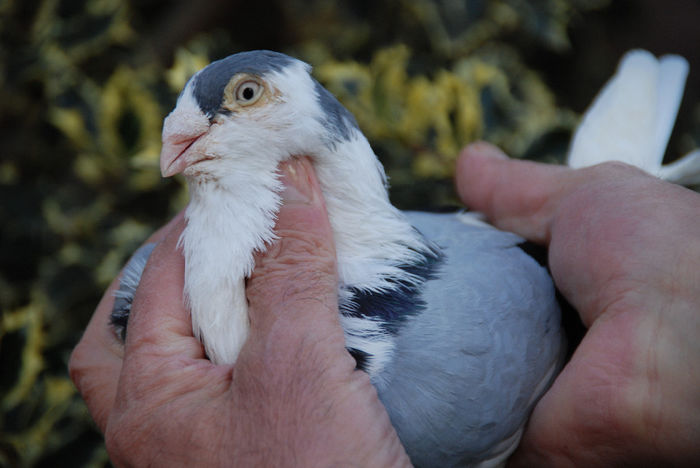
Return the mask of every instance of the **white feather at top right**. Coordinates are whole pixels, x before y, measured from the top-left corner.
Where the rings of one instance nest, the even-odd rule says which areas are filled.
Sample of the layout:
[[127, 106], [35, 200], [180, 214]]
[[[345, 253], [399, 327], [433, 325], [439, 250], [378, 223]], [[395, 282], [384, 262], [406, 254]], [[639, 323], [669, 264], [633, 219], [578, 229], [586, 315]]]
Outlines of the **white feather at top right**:
[[608, 161], [621, 161], [638, 167], [665, 180], [684, 185], [700, 185], [700, 149], [695, 150], [671, 164], [661, 165], [676, 118], [682, 97], [689, 68], [686, 59], [677, 55], [667, 55], [658, 59], [645, 50], [632, 50], [624, 55], [615, 74], [603, 88], [584, 115], [575, 133], [569, 150], [567, 164], [573, 168], [585, 167]]

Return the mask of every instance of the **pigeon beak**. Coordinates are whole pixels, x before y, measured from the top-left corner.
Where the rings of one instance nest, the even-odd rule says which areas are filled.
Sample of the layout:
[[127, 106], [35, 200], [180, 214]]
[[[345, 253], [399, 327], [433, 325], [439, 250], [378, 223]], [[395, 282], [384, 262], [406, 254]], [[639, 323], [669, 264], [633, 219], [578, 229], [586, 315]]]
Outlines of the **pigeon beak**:
[[177, 108], [165, 119], [162, 137], [162, 148], [160, 158], [160, 169], [163, 177], [169, 177], [182, 172], [189, 166], [201, 159], [196, 157], [197, 141], [206, 134], [210, 127], [208, 119], [202, 114], [194, 114], [178, 112]]
[[160, 158], [160, 164], [161, 172], [163, 177], [169, 177], [182, 172], [192, 163], [189, 153], [192, 153], [191, 148], [204, 133], [196, 135], [171, 135], [164, 138]]

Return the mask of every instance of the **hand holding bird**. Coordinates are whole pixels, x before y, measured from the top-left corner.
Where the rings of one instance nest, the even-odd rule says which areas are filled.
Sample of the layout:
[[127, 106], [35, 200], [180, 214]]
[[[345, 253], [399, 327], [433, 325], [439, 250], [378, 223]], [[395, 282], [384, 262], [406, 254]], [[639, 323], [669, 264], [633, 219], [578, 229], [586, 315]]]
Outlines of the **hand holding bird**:
[[71, 359], [71, 375], [104, 437], [112, 462], [118, 466], [331, 466], [352, 464], [358, 466], [409, 466], [408, 459], [366, 373], [355, 371], [355, 362], [345, 350], [337, 312], [337, 295], [334, 247], [322, 196], [308, 161], [295, 161], [285, 180], [284, 204], [275, 230], [282, 236], [256, 263], [256, 269], [248, 284], [251, 330], [236, 365], [215, 365], [206, 359], [201, 345], [192, 335], [190, 317], [181, 300], [184, 277], [184, 258], [177, 244], [185, 224], [180, 216], [148, 240], [158, 243], [143, 274], [143, 286], [135, 298], [125, 347], [118, 342], [107, 326], [115, 283], [109, 288]]
[[700, 359], [700, 269], [700, 194], [657, 179], [633, 167], [614, 162], [578, 170], [491, 157], [498, 149], [488, 146], [476, 146], [468, 149], [458, 164], [457, 184], [464, 202], [484, 212], [495, 225], [549, 245], [549, 264], [556, 284], [576, 308], [588, 330], [575, 353], [533, 412], [520, 447], [512, 459], [512, 466], [696, 466], [700, 461], [697, 440], [700, 429], [700, 375], [693, 363]]
[[[553, 286], [545, 269], [519, 247], [524, 240], [460, 213], [443, 215], [399, 211], [389, 201], [385, 172], [352, 115], [310, 75], [310, 66], [284, 54], [268, 51], [238, 53], [208, 65], [189, 80], [164, 124], [161, 169], [164, 177], [183, 172], [190, 190], [190, 202], [185, 213], [187, 223], [181, 238], [185, 259], [184, 297], [191, 314], [194, 335], [203, 343], [208, 358], [215, 364], [234, 364], [250, 333], [250, 319], [245, 287], [254, 270], [254, 254], [266, 250], [278, 234], [273, 230], [281, 202], [280, 164], [302, 155], [310, 157], [325, 201], [336, 251], [338, 314], [344, 333], [344, 345], [359, 370], [367, 373], [413, 463], [422, 466], [491, 466], [503, 462], [517, 446], [531, 408], [557, 375], [566, 353]], [[130, 265], [119, 295], [128, 296], [139, 273]], [[123, 336], [128, 315], [118, 307], [112, 319]]]
[[[254, 300], [246, 297], [245, 285], [255, 288], [255, 251], [275, 250], [275, 216], [280, 210], [282, 187], [276, 166], [295, 155], [311, 155], [327, 211], [336, 253], [337, 276], [328, 268], [314, 280], [337, 282], [334, 300], [314, 301], [335, 308], [344, 332], [344, 347], [354, 358], [357, 368], [366, 372], [412, 461], [421, 466], [494, 466], [502, 463], [517, 446], [529, 412], [558, 371], [563, 350], [553, 292], [542, 270], [516, 247], [523, 239], [462, 217], [399, 212], [388, 203], [383, 172], [351, 115], [311, 77], [302, 63], [276, 53], [250, 53], [216, 62], [192, 77], [164, 126], [163, 175], [185, 172], [192, 194], [182, 241], [185, 257], [184, 288], [196, 337], [202, 340], [209, 358], [229, 369], [246, 368], [237, 358], [256, 346]], [[606, 197], [584, 197], [608, 187], [610, 181], [593, 169], [580, 171], [524, 165], [512, 172], [512, 186], [498, 194], [490, 192], [503, 177], [474, 177], [472, 188], [459, 184], [465, 199], [501, 226], [543, 243], [551, 242], [550, 258], [556, 282], [592, 329], [553, 389], [537, 407], [520, 456], [540, 455], [542, 463], [575, 458], [569, 441], [555, 436], [569, 435], [594, 449], [599, 440], [586, 440], [588, 419], [566, 416], [611, 416], [605, 422], [624, 423], [636, 408], [616, 392], [597, 391], [595, 402], [623, 401], [620, 414], [598, 407], [578, 412], [602, 349], [609, 359], [634, 356], [598, 339], [608, 322], [620, 329], [610, 297], [630, 306], [625, 288], [615, 291], [609, 274], [627, 274], [639, 259], [636, 250], [628, 257], [609, 247], [620, 247], [628, 224], [616, 225], [610, 220], [619, 214], [598, 202]], [[127, 266], [112, 321], [125, 327], [130, 298], [149, 254], [146, 249]], [[294, 354], [293, 338], [286, 353], [278, 354], [280, 378], [300, 379], [312, 371], [289, 364], [307, 353]], [[698, 200], [666, 188], [654, 198], [681, 203], [677, 215]], [[629, 450], [635, 445], [620, 443], [621, 453], [605, 452], [610, 459], [668, 454]], [[566, 244], [566, 240], [597, 229], [611, 236], [592, 237], [612, 242]], [[614, 365], [607, 378], [637, 376], [639, 380], [621, 388], [636, 392], [647, 383], [634, 369], [616, 374]], [[626, 168], [612, 174], [631, 179], [631, 191], [650, 182]], [[646, 227], [651, 235], [640, 243], [659, 241], [647, 221], [664, 213], [632, 220], [631, 227]], [[606, 206], [631, 211], [627, 205], [647, 198], [629, 199], [624, 191]], [[649, 321], [619, 336], [632, 347], [638, 345], [637, 331], [649, 330]], [[671, 365], [665, 389], [688, 384]], [[77, 351], [72, 363], [76, 380], [85, 374], [84, 358]], [[93, 415], [122, 414], [119, 404], [112, 413], [108, 405], [92, 405]], [[282, 281], [293, 298], [308, 282]], [[665, 361], [675, 354], [662, 341], [655, 356]], [[268, 346], [261, 347], [253, 355], [271, 365]], [[126, 350], [143, 348], [139, 335], [127, 339]], [[600, 183], [585, 191], [587, 180], [571, 175], [587, 173]], [[659, 280], [642, 271], [637, 274], [640, 283]], [[647, 288], [658, 301], [669, 291]], [[675, 460], [686, 460], [693, 452], [677, 450]], [[676, 313], [684, 317], [686, 303], [675, 301]], [[559, 212], [552, 207], [569, 204], [577, 210]], [[676, 235], [694, 231], [695, 226], [682, 225]], [[275, 335], [284, 343], [289, 324]], [[666, 330], [671, 337], [680, 330], [674, 322]], [[696, 298], [691, 283], [687, 292], [691, 306]], [[679, 408], [692, 403], [688, 398], [679, 401]], [[134, 310], [148, 307], [134, 300]], [[593, 436], [606, 429], [594, 425]], [[385, 414], [382, 409], [377, 415], [380, 426]], [[591, 203], [576, 205], [577, 196]], [[335, 362], [342, 374], [345, 363]], [[610, 257], [611, 265], [599, 262]]]
[[[700, 410], [695, 399], [700, 377], [690, 366], [699, 357], [697, 315], [700, 293], [696, 273], [687, 270], [699, 261], [700, 226], [685, 210], [700, 211], [700, 195], [651, 178], [629, 167], [615, 165], [612, 175], [600, 167], [573, 171], [564, 168], [493, 158], [494, 150], [477, 144], [466, 151], [459, 163], [458, 186], [465, 201], [481, 208], [494, 223], [538, 239], [548, 239], [556, 282], [565, 282], [570, 270], [590, 269], [592, 280], [605, 281], [613, 272], [608, 268], [591, 268], [596, 264], [625, 268], [615, 276], [639, 283], [628, 291], [634, 301], [618, 299], [614, 308], [588, 308], [589, 335], [553, 387], [538, 404], [513, 461], [515, 466], [553, 466], [564, 461], [589, 466], [607, 466], [621, 462], [693, 465], [700, 460], [693, 434], [700, 430]], [[257, 414], [248, 427], [252, 436], [261, 428], [286, 428], [285, 443], [268, 440], [269, 434], [246, 438], [231, 429], [236, 414], [223, 409], [230, 407], [236, 370], [205, 364], [201, 347], [189, 331], [189, 316], [180, 301], [162, 302], [178, 297], [182, 290], [184, 259], [175, 245], [184, 225], [178, 218], [150, 241], [161, 241], [149, 267], [159, 283], [138, 290], [143, 299], [134, 304], [134, 312], [161, 322], [164, 314], [180, 325], [155, 328], [167, 339], [153, 343], [149, 354], [139, 358], [145, 372], [137, 373], [139, 366], [125, 364], [146, 349], [125, 356], [149, 323], [133, 320], [125, 348], [105, 325], [110, 315], [114, 284], [109, 288], [71, 360], [72, 375], [101, 431], [105, 432], [112, 459], [142, 463], [170, 452], [177, 462], [205, 462], [215, 455], [222, 465], [245, 464], [255, 451], [288, 460], [290, 445], [303, 444], [294, 438], [306, 435], [285, 412]], [[248, 293], [254, 303], [276, 304], [271, 310], [253, 309], [274, 316], [278, 300], [286, 303], [288, 311], [294, 304], [286, 292], [299, 286], [296, 268], [291, 267], [281, 249], [296, 241], [303, 252], [309, 243], [296, 235], [283, 238], [256, 263], [276, 275], [274, 286], [253, 274], [258, 286]], [[259, 390], [270, 384], [273, 390], [300, 384], [308, 385], [283, 402], [313, 405], [318, 400], [313, 388], [331, 386], [306, 365], [321, 358], [291, 359], [284, 365], [292, 366], [281, 376], [256, 377], [257, 389], [234, 406], [258, 408], [268, 394]], [[353, 413], [367, 411], [375, 422], [347, 418], [340, 427], [327, 422], [317, 422], [322, 430], [354, 429], [338, 447], [306, 445], [296, 457], [316, 456], [316, 451], [342, 449], [365, 431], [363, 423], [386, 429], [382, 453], [397, 454], [386, 425], [385, 412], [370, 395], [375, 390], [364, 384], [356, 396], [365, 395], [364, 403], [353, 405]], [[589, 228], [616, 227], [601, 250], [585, 244], [569, 264], [565, 241], [572, 232], [583, 236]], [[288, 235], [301, 229], [319, 244], [325, 235], [313, 221], [318, 216], [300, 209], [293, 213], [286, 204], [280, 211], [280, 223], [299, 224], [285, 229]], [[641, 210], [636, 219], [647, 234], [638, 238], [641, 245], [630, 246], [618, 213], [609, 209], [611, 198], [621, 207]], [[294, 347], [277, 350], [291, 356], [299, 355], [315, 329], [290, 322], [283, 336], [298, 338]], [[591, 284], [580, 283], [568, 285], [582, 305], [610, 303]], [[586, 196], [591, 213], [608, 213], [593, 223], [581, 219], [565, 205], [579, 202]], [[626, 304], [663, 302], [664, 321], [651, 308], [622, 309]], [[639, 268], [634, 264], [639, 255], [660, 255], [652, 268]], [[318, 268], [308, 262], [310, 291], [324, 283], [311, 273]], [[350, 457], [350, 462], [379, 467], [356, 457], [369, 453], [363, 447]], [[668, 216], [678, 216], [673, 239], [668, 238]], [[245, 346], [238, 366], [249, 357], [265, 360], [266, 353], [246, 353]], [[629, 262], [618, 264], [608, 261], [628, 249]], [[253, 343], [250, 339], [246, 345], [268, 350], [278, 341]], [[647, 202], [670, 207], [672, 212], [645, 208]], [[198, 443], [182, 442], [183, 435], [201, 435]], [[675, 281], [659, 281], [649, 273], [668, 274]], [[347, 366], [347, 356], [340, 354], [337, 367]], [[332, 305], [326, 308], [326, 317], [335, 317]], [[143, 418], [144, 411], [162, 418]], [[651, 373], [655, 360], [660, 374]], [[221, 391], [220, 406], [213, 393]], [[683, 267], [676, 270], [677, 259], [683, 260]], [[159, 435], [157, 444], [147, 435]], [[680, 257], [669, 250], [684, 250]], [[656, 251], [661, 244], [670, 252]], [[590, 261], [595, 250], [599, 261]], [[252, 314], [253, 329], [259, 320]], [[333, 259], [327, 254], [322, 264]]]

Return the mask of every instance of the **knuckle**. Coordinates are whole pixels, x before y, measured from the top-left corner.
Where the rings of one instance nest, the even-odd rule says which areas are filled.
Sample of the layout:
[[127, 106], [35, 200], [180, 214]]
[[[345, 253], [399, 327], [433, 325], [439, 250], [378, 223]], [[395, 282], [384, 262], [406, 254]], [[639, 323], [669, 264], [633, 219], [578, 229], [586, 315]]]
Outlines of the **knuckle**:
[[633, 175], [642, 176], [648, 176], [648, 174], [642, 170], [629, 164], [619, 161], [607, 161], [584, 169], [583, 171], [589, 173], [588, 175], [595, 179], [599, 179], [604, 180], [612, 178], [628, 177]]
[[[118, 466], [135, 466], [134, 461], [138, 460], [138, 466], [149, 466], [149, 456], [155, 443], [154, 436], [157, 432], [158, 422], [158, 415], [155, 407], [144, 407], [140, 405], [122, 401], [120, 405], [118, 402], [108, 417], [103, 431], [105, 447], [112, 461]], [[149, 417], [143, 416], [150, 411]]]
[[326, 281], [335, 284], [336, 272], [335, 255], [325, 242], [313, 236], [287, 236], [281, 238], [260, 258], [250, 279], [248, 286], [253, 292], [258, 292], [262, 287], [265, 291], [276, 286], [282, 290], [287, 296], [307, 289], [309, 285], [325, 285]]
[[331, 256], [331, 250], [327, 244], [326, 239], [319, 235], [312, 233], [287, 230], [279, 231], [280, 238], [279, 241], [279, 246], [272, 258], [281, 262], [290, 261], [295, 262], [307, 258], [322, 258]]
[[69, 376], [80, 393], [83, 392], [82, 384], [85, 374], [85, 368], [84, 364], [87, 352], [84, 342], [81, 340], [71, 353], [68, 364]]
[[121, 418], [118, 424], [113, 424], [111, 420], [107, 427], [104, 436], [105, 448], [113, 462], [119, 465], [129, 465], [127, 454], [140, 458], [136, 453], [140, 444], [133, 440], [132, 434], [141, 432], [125, 423]]

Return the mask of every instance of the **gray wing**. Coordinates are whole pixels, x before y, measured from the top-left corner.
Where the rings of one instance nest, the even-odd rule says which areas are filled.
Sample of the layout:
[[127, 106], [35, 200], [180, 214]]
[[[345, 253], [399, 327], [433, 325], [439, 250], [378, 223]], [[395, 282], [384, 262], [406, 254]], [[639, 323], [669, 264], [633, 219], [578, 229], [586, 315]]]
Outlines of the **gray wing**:
[[148, 243], [136, 250], [123, 269], [119, 287], [114, 294], [115, 299], [112, 311], [110, 317], [110, 322], [119, 338], [124, 341], [126, 336], [127, 326], [134, 295], [139, 283], [148, 259], [157, 243]]
[[445, 258], [434, 278], [426, 282], [421, 296], [427, 305], [423, 312], [408, 319], [397, 336], [393, 358], [374, 382], [404, 445], [416, 466], [493, 466], [506, 458], [517, 445], [523, 427], [536, 401], [548, 387], [561, 366], [565, 349], [554, 288], [547, 272], [517, 246], [524, 239], [483, 224], [464, 224], [458, 216], [421, 213], [407, 213], [412, 224], [441, 249]]

